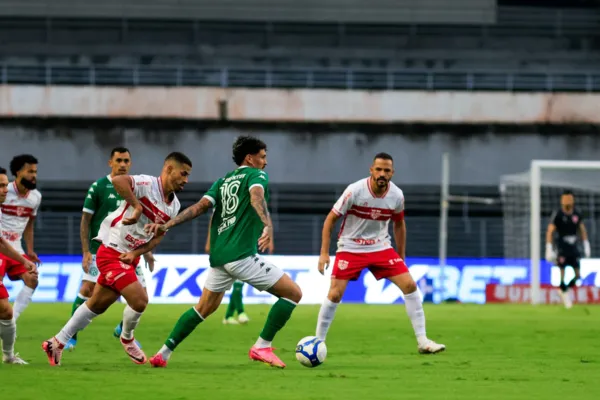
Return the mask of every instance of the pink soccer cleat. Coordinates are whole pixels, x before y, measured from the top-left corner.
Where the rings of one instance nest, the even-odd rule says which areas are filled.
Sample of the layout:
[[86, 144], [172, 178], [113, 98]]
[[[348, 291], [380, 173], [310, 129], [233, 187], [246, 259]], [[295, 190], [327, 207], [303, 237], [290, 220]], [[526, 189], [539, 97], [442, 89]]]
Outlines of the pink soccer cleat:
[[126, 340], [121, 336], [120, 341], [125, 351], [133, 362], [137, 364], [144, 364], [147, 362], [147, 358], [145, 354], [141, 349], [136, 342], [134, 338], [130, 340]]
[[255, 361], [259, 361], [270, 365], [273, 367], [282, 368], [286, 367], [285, 363], [276, 356], [273, 351], [275, 349], [271, 347], [269, 348], [260, 348], [253, 346], [249, 352], [249, 358]]
[[49, 339], [42, 343], [42, 348], [45, 352], [48, 358], [48, 360], [51, 366], [61, 366], [61, 361], [62, 353], [65, 346], [59, 342], [54, 336], [53, 338]]
[[167, 364], [167, 362], [163, 357], [161, 353], [157, 353], [157, 354], [150, 358], [149, 361], [152, 367], [157, 368], [166, 368]]

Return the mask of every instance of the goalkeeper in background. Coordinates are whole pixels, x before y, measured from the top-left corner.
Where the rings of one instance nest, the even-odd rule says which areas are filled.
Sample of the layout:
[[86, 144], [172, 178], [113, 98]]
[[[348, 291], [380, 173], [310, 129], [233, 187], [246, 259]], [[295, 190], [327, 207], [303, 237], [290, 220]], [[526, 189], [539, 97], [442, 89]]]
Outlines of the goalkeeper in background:
[[[237, 325], [238, 324], [247, 324], [250, 320], [248, 316], [245, 312], [243, 301], [243, 290], [244, 282], [237, 280], [233, 284], [232, 292], [223, 322], [223, 324]], [[209, 222], [207, 238], [205, 246], [206, 255], [210, 253], [210, 230], [212, 222], [212, 215]], [[268, 250], [270, 255], [274, 253], [274, 243], [271, 239]], [[234, 317], [237, 312], [237, 319]]]
[[[569, 288], [575, 287], [576, 283], [580, 278], [580, 251], [577, 245], [578, 237], [582, 240], [584, 257], [589, 258], [591, 254], [590, 244], [582, 215], [574, 208], [575, 200], [573, 193], [570, 191], [564, 191], [560, 198], [561, 208], [553, 213], [546, 234], [546, 260], [552, 263], [556, 262], [560, 270], [560, 295], [566, 308], [572, 308], [572, 303], [568, 294]], [[574, 270], [575, 276], [567, 285], [565, 282], [565, 270], [567, 266], [571, 266]], [[556, 243], [556, 252], [553, 246], [555, 232], [557, 233], [558, 239]]]

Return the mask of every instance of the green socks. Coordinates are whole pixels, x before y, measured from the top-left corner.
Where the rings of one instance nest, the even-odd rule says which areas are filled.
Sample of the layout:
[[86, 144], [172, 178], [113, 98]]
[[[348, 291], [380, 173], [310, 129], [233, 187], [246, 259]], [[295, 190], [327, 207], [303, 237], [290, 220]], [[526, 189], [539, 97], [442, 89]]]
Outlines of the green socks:
[[[86, 298], [82, 298], [81, 295], [78, 294], [75, 299], [72, 305], [72, 314], [71, 314], [72, 316], [80, 305], [84, 304], [87, 299]], [[74, 340], [77, 340], [77, 332], [73, 337]]]
[[272, 341], [278, 331], [281, 330], [289, 319], [296, 306], [296, 304], [289, 300], [282, 298], [280, 298], [272, 307], [269, 313], [263, 329], [260, 335], [261, 338], [267, 341]]
[[196, 308], [192, 308], [187, 311], [180, 317], [165, 343], [166, 347], [173, 351], [204, 319], [195, 309]]
[[243, 298], [242, 291], [244, 283], [237, 281], [233, 285], [233, 289], [225, 316], [225, 319], [235, 316], [236, 311], [238, 315], [244, 312]]

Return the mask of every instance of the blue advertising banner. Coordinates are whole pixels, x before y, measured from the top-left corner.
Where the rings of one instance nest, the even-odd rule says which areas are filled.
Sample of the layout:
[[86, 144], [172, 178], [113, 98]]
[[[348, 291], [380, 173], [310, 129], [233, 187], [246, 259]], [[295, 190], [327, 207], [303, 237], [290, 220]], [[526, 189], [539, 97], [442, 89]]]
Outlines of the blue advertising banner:
[[[407, 262], [412, 276], [418, 284], [425, 301], [440, 302], [444, 299], [453, 299], [467, 303], [485, 303], [485, 285], [490, 282], [504, 285], [519, 284], [528, 284], [530, 279], [529, 260], [448, 258], [443, 274], [437, 258], [409, 258]], [[145, 271], [151, 303], [195, 303], [200, 295], [209, 267], [207, 255], [162, 255], [158, 254], [155, 272]], [[80, 256], [43, 256], [40, 270], [40, 282], [33, 299], [38, 302], [71, 302], [78, 293], [82, 273]], [[302, 304], [320, 304], [328, 291], [330, 269], [324, 277], [317, 272], [318, 256], [264, 256], [281, 268], [299, 284], [303, 291]], [[403, 302], [401, 291], [387, 280], [377, 281], [368, 271], [364, 271], [358, 280], [349, 284], [343, 301], [349, 303], [390, 304]], [[582, 284], [600, 286], [600, 259], [582, 259]], [[245, 284], [244, 289], [245, 303], [250, 304], [271, 303], [276, 300], [268, 293], [260, 292]], [[541, 267], [541, 283], [558, 285], [559, 270], [544, 261]], [[4, 282], [13, 300], [22, 286], [22, 282], [12, 282], [5, 278]], [[228, 302], [228, 294], [224, 301]]]

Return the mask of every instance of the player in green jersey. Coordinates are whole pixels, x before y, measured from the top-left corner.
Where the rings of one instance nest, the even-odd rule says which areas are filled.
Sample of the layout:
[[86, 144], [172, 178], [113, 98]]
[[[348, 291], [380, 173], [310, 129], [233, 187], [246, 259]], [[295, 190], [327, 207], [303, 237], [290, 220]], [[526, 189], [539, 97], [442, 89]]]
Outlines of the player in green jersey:
[[275, 367], [284, 368], [285, 364], [273, 353], [272, 341], [277, 332], [283, 328], [302, 296], [301, 288], [283, 271], [260, 256], [258, 252], [267, 250], [272, 240], [273, 228], [267, 205], [269, 197], [268, 176], [263, 170], [267, 164], [265, 144], [257, 138], [247, 137], [238, 137], [233, 146], [233, 158], [238, 167], [214, 183], [202, 199], [165, 224], [149, 224], [145, 228], [158, 236], [173, 227], [207, 212], [210, 207], [216, 207], [211, 223], [210, 268], [199, 302], [181, 316], [160, 351], [149, 360], [153, 367], [166, 367], [168, 359], [177, 346], [202, 322], [218, 308], [226, 291], [230, 289], [236, 279], [248, 283], [260, 291], [266, 291], [279, 298], [271, 308], [264, 327], [255, 344], [249, 351], [249, 358], [263, 362]]
[[[249, 317], [245, 311], [243, 300], [243, 288], [244, 282], [237, 280], [233, 283], [233, 287], [229, 302], [223, 322], [223, 324], [229, 325], [246, 324], [250, 321]], [[212, 224], [212, 216], [209, 224], [206, 243], [205, 246], [205, 251], [208, 255], [210, 252], [210, 232]], [[274, 242], [272, 238], [268, 248], [269, 254], [273, 254], [274, 250]], [[236, 320], [235, 316], [236, 312], [238, 314]]]
[[[111, 152], [108, 164], [111, 169], [111, 173], [93, 183], [86, 194], [80, 226], [80, 237], [82, 245], [83, 261], [82, 259], [83, 277], [79, 293], [72, 304], [72, 313], [92, 295], [99, 273], [95, 259], [100, 243], [91, 239], [97, 236], [102, 222], [106, 216], [116, 210], [124, 201], [114, 188], [111, 180], [116, 176], [128, 174], [131, 166], [131, 158], [130, 151], [124, 147], [116, 147]], [[154, 259], [152, 253], [145, 253], [144, 257], [146, 264], [151, 272], [154, 268]], [[64, 347], [68, 350], [73, 350], [77, 343], [77, 334]], [[142, 267], [138, 266], [135, 271], [144, 287], [145, 284]], [[122, 325], [122, 321], [115, 330], [114, 334], [118, 339]]]

